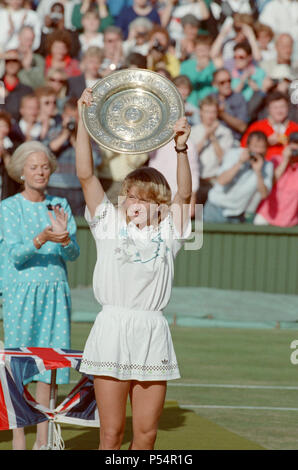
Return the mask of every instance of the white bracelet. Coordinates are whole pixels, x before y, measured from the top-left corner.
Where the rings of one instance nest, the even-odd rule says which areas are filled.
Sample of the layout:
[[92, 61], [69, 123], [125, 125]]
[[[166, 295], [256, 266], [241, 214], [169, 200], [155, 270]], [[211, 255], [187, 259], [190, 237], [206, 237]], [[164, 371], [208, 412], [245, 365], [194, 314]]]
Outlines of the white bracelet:
[[40, 249], [42, 246], [42, 244], [38, 236], [37, 237], [36, 235], [35, 240], [39, 245], [38, 249]]

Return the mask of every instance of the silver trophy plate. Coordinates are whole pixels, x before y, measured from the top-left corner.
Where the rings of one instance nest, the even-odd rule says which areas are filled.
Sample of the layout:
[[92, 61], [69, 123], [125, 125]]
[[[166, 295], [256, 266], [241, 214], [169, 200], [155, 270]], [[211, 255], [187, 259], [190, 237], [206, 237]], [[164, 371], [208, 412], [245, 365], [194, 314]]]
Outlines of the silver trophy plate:
[[99, 80], [93, 87], [93, 104], [88, 107], [84, 105], [82, 111], [82, 115], [85, 126], [91, 137], [102, 147], [117, 153], [138, 154], [148, 153], [165, 145], [174, 137], [173, 127], [176, 121], [184, 115], [184, 105], [179, 92], [174, 84], [164, 76], [152, 71], [141, 69], [124, 69]]

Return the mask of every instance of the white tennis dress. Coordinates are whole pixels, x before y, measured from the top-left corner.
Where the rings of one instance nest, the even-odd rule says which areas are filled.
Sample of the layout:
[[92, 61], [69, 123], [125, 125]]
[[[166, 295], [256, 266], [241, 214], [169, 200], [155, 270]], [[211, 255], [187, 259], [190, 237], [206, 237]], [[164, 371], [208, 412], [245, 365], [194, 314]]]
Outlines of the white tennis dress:
[[183, 240], [191, 234], [191, 220], [181, 238], [174, 227], [171, 213], [156, 228], [150, 226], [140, 230], [132, 221], [127, 225], [124, 214], [110, 202], [105, 195], [103, 202], [98, 206], [92, 220], [87, 207], [85, 217], [90, 226], [97, 248], [97, 259], [93, 279], [93, 288], [96, 299], [103, 306], [102, 310], [97, 316], [86, 343], [80, 367], [80, 371], [89, 375], [108, 376], [123, 380], [151, 381], [177, 379], [180, 375], [168, 323], [162, 312], [168, 303], [170, 298], [174, 273], [174, 258], [183, 244]]

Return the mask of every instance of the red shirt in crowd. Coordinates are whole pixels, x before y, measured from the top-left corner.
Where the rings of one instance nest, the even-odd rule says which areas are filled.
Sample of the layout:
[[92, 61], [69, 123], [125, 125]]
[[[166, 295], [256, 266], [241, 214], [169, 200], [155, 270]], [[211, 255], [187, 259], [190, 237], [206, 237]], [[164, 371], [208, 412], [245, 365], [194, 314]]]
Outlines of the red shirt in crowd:
[[[261, 131], [268, 137], [274, 133], [275, 131], [270, 122], [268, 118], [261, 120], [255, 122], [250, 125], [245, 133], [242, 138], [241, 142], [241, 146], [245, 147], [247, 142], [247, 138], [250, 133], [254, 131]], [[286, 137], [284, 143], [280, 143], [273, 145], [269, 145], [266, 156], [266, 160], [271, 160], [273, 156], [280, 155], [282, 154], [284, 148], [287, 143]], [[292, 132], [298, 132], [298, 124], [292, 121], [288, 121], [284, 135], [288, 137]]]
[[[77, 76], [82, 74], [82, 72], [80, 68], [80, 64], [78, 60], [74, 59], [69, 56], [66, 56], [64, 60], [64, 71], [67, 73], [68, 77], [72, 77]], [[45, 61], [45, 75], [47, 75], [48, 69], [51, 68], [52, 64], [52, 55], [47, 55]]]
[[[283, 227], [289, 227], [298, 225], [298, 162], [294, 163], [290, 163], [282, 175], [277, 181], [273, 187], [271, 193], [260, 204], [256, 213], [264, 217], [268, 222], [271, 225]], [[276, 169], [281, 163], [283, 159], [283, 155], [274, 155], [271, 161]]]

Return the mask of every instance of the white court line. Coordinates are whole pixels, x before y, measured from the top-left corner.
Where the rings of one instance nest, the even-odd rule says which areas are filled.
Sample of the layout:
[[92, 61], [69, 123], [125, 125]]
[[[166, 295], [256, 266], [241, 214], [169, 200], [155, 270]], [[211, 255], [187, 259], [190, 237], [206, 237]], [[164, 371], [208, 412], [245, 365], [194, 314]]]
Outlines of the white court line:
[[[177, 383], [172, 383], [168, 382], [168, 386], [173, 387], [178, 387], [211, 388], [223, 388], [234, 389], [232, 388], [239, 389], [266, 389], [287, 390], [298, 390], [298, 386], [279, 386], [255, 385], [251, 385], [229, 384], [207, 384]], [[72, 380], [71, 379], [70, 384], [76, 384], [77, 382], [76, 380]]]
[[180, 403], [179, 407], [183, 409], [208, 409], [212, 408], [219, 409], [234, 409], [255, 410], [260, 410], [279, 411], [298, 411], [298, 408], [277, 407], [247, 406], [240, 406], [218, 405], [181, 405]]
[[232, 389], [230, 388], [241, 389], [266, 389], [287, 390], [298, 390], [298, 386], [279, 386], [255, 385], [251, 385], [229, 384], [198, 384], [178, 383], [168, 383], [168, 386], [177, 387], [188, 387], [209, 388], [227, 388]]

